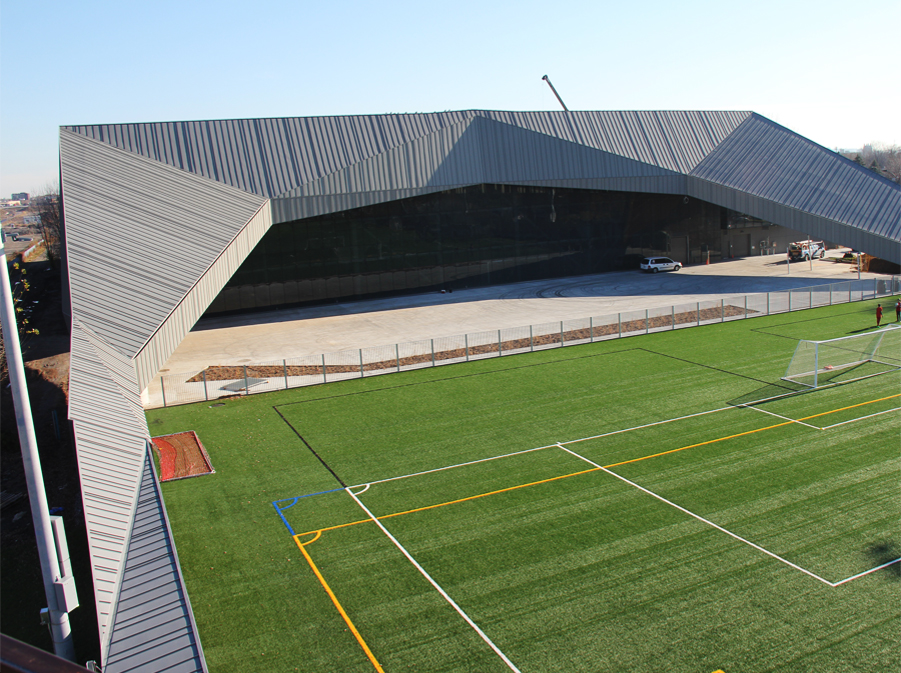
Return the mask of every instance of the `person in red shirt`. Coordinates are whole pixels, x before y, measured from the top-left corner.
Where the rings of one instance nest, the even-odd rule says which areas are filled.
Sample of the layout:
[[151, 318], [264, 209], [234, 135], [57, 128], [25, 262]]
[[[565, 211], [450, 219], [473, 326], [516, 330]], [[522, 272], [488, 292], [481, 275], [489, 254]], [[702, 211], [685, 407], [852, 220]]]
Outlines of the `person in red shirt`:
[[876, 312], [876, 319], [877, 327], [879, 327], [883, 314], [883, 310], [882, 308], [881, 303], [877, 305]]

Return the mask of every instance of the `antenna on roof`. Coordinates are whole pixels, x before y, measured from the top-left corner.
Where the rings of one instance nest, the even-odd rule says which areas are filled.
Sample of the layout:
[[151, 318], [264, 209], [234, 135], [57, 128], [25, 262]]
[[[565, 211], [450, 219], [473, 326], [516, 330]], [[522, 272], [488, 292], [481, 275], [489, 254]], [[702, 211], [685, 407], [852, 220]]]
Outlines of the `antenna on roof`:
[[542, 76], [542, 80], [547, 82], [547, 83], [565, 111], [569, 111], [562, 99], [557, 92], [555, 88], [549, 79], [547, 75]]

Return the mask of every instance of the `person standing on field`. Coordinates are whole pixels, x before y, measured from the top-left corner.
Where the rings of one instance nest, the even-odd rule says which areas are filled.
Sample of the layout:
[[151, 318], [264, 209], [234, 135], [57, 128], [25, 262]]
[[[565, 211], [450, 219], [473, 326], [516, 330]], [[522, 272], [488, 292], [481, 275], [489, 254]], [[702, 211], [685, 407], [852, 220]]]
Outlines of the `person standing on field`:
[[896, 322], [901, 322], [901, 298], [899, 298], [896, 303], [895, 307], [896, 311]]
[[879, 327], [883, 314], [883, 310], [882, 308], [881, 303], [877, 305], [876, 312], [876, 323], [877, 327]]

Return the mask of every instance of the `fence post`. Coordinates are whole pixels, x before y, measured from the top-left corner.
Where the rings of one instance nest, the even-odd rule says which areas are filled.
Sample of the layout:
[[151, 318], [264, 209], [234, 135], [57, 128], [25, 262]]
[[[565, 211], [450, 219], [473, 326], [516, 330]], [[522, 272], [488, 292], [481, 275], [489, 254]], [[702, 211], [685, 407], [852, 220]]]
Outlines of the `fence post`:
[[791, 312], [792, 308], [792, 300], [791, 302], [792, 296], [792, 292], [789, 288], [788, 293], [788, 312]]
[[671, 309], [672, 313], [671, 322], [672, 328], [674, 331], [675, 327], [675, 306], [673, 305]]
[[831, 306], [833, 303], [832, 294], [833, 296], [833, 284], [829, 284], [829, 305]]
[[721, 322], [724, 322], [724, 299], [721, 298]]
[[852, 301], [852, 292], [851, 283], [849, 280], [848, 284], [849, 286], [848, 299], [848, 303], [851, 303]]
[[161, 378], [161, 387], [163, 404], [164, 408], [167, 406], [165, 393], [164, 382], [162, 375]]
[[646, 334], [649, 333], [649, 309], [646, 309]]
[[622, 328], [621, 313], [622, 312], [618, 313], [618, 334], [619, 338], [622, 338]]
[[499, 328], [498, 333], [498, 351], [499, 357], [502, 356], [502, 348], [501, 335], [501, 331]]
[[813, 308], [812, 290], [812, 286], [809, 291], [809, 304], [808, 308]]
[[701, 325], [700, 324], [700, 302], [697, 302], [697, 326]]
[[249, 385], [247, 373], [247, 366], [243, 364], [243, 369], [245, 385], [245, 394], [249, 394]]
[[205, 368], [202, 372], [203, 382], [204, 389], [205, 401], [209, 401], [207, 385], [206, 373]]
[[533, 325], [530, 324], [530, 352], [534, 352], [533, 333]]
[[744, 318], [747, 318], [748, 314], [748, 309], [747, 305], [748, 303], [748, 297], [746, 294], [744, 297]]
[[359, 351], [360, 369], [361, 378], [364, 378], [364, 368], [363, 361], [362, 350], [360, 347]]
[[434, 338], [432, 338], [431, 341], [431, 357], [432, 365], [434, 368], [435, 364], [435, 359], [434, 342]]
[[593, 323], [593, 317], [589, 317], [590, 331], [590, 342], [593, 343], [594, 334]]
[[400, 365], [399, 348], [399, 344], [395, 343], [396, 357], [396, 371], [400, 373]]
[[770, 294], [771, 293], [767, 292], [767, 315], [770, 315]]
[[464, 334], [465, 352], [465, 359], [468, 363], [469, 359], [468, 336], [468, 335], [469, 334]]
[[328, 382], [327, 381], [327, 376], [325, 359], [325, 355], [324, 352], [321, 356], [322, 364], [322, 370], [324, 383]]
[[283, 359], [283, 370], [286, 388], [286, 391], [289, 387], [288, 376], [286, 363], [286, 359]]
[[564, 327], [563, 321], [561, 319], [560, 324], [560, 333], [561, 339], [560, 343], [562, 348], [565, 344]]

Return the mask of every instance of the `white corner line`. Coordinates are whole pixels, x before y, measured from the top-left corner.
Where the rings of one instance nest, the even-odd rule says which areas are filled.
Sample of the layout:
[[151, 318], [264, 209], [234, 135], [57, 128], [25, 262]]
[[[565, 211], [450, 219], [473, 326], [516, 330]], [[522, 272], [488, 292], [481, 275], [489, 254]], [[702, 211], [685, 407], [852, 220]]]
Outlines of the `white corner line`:
[[427, 572], [359, 499], [349, 486], [346, 491], [401, 552], [427, 580], [464, 619], [504, 662], [510, 670], [521, 673], [518, 669], [509, 659], [490, 639], [481, 629], [459, 606]]
[[832, 584], [833, 588], [852, 581], [859, 578], [889, 566], [895, 563], [901, 562], [901, 557], [898, 558], [871, 569], [847, 578]]
[[[348, 492], [355, 496], [357, 495], [361, 495], [367, 491], [372, 484], [368, 483], [366, 484], [362, 484], [355, 486], [351, 487], [347, 487]], [[355, 488], [360, 488], [358, 487], [363, 486], [362, 490], [353, 493], [350, 489]]]
[[574, 452], [561, 445], [558, 445], [561, 449], [616, 478], [700, 521], [755, 549], [833, 588], [834, 584], [810, 571], [789, 561], [742, 537], [676, 504], [649, 490]]
[[879, 412], [862, 417], [856, 418], [846, 421], [823, 427], [822, 429], [826, 430], [848, 424], [856, 422], [877, 416], [884, 414], [893, 412], [897, 411], [901, 411], [901, 407], [891, 409]]

